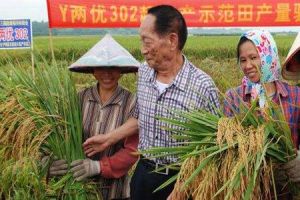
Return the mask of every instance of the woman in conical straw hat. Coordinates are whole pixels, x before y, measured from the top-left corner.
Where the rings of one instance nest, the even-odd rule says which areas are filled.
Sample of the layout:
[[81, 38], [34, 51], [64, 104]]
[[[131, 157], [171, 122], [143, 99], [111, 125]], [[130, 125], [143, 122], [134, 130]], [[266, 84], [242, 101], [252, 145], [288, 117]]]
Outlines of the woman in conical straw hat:
[[[231, 89], [227, 91], [224, 103], [224, 114], [231, 117], [234, 113], [240, 112], [240, 105], [245, 104], [246, 105], [253, 101], [258, 99], [258, 106], [263, 109], [267, 104], [267, 98], [282, 106], [283, 112], [292, 134], [292, 139], [297, 150], [300, 142], [299, 134], [300, 122], [300, 108], [296, 105], [300, 105], [300, 90], [298, 87], [289, 85], [281, 81], [281, 70], [277, 47], [272, 35], [268, 31], [255, 30], [244, 33], [240, 39], [237, 48], [237, 57], [239, 65], [245, 76], [244, 77], [241, 85], [236, 88]], [[296, 159], [285, 164], [281, 170], [279, 170], [280, 174], [275, 171], [275, 175], [278, 187], [286, 186], [287, 182], [287, 174], [292, 182], [300, 182], [300, 153], [298, 150], [298, 155]], [[278, 199], [292, 199], [291, 194], [287, 191], [283, 191], [277, 188], [278, 195]]]
[[[136, 101], [135, 96], [118, 84], [121, 75], [125, 73], [136, 72], [140, 63], [125, 49], [114, 40], [110, 35], [107, 35], [76, 62], [69, 67], [71, 71], [83, 73], [92, 73], [97, 81], [97, 84], [82, 91], [79, 94], [83, 118], [83, 131], [84, 141], [88, 138], [98, 134], [104, 134], [116, 128], [124, 123], [132, 114], [135, 108]], [[138, 142], [138, 134], [136, 134], [108, 148], [104, 151], [86, 159], [73, 161], [70, 168], [76, 181], [80, 181], [89, 178], [93, 178], [99, 184], [99, 188], [104, 200], [113, 199], [130, 199], [128, 171], [138, 158], [134, 153], [136, 151]], [[60, 160], [52, 164], [49, 171], [50, 175], [61, 175], [67, 172], [67, 164]]]
[[285, 61], [283, 65], [282, 74], [285, 79], [290, 80], [299, 80], [300, 78], [300, 34], [299, 32], [291, 48]]

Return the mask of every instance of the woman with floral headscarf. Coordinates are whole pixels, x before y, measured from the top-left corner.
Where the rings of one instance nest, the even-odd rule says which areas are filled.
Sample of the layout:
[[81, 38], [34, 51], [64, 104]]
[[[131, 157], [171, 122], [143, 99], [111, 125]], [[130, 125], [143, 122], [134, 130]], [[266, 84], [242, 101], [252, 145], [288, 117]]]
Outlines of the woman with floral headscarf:
[[[300, 88], [288, 84], [281, 81], [281, 77], [280, 72], [281, 70], [277, 47], [275, 42], [270, 33], [266, 31], [255, 30], [253, 31], [248, 31], [242, 35], [237, 46], [237, 57], [239, 65], [245, 76], [242, 80], [242, 84], [236, 88], [231, 89], [227, 91], [224, 103], [224, 113], [228, 116], [233, 116], [234, 113], [239, 113], [241, 104], [248, 105], [254, 100], [258, 100], [258, 105], [261, 109], [267, 106], [267, 98], [280, 105], [281, 105], [284, 115], [289, 125], [292, 134], [292, 138], [295, 145], [298, 149], [299, 143], [300, 107]], [[288, 175], [290, 180], [296, 182], [300, 182], [300, 152], [298, 152], [297, 158], [284, 165], [281, 171], [281, 174], [275, 174], [275, 177], [279, 176], [277, 180], [280, 179], [286, 185], [286, 175]], [[291, 194], [287, 191], [278, 190], [278, 199], [292, 199]], [[279, 187], [283, 186], [279, 183]]]

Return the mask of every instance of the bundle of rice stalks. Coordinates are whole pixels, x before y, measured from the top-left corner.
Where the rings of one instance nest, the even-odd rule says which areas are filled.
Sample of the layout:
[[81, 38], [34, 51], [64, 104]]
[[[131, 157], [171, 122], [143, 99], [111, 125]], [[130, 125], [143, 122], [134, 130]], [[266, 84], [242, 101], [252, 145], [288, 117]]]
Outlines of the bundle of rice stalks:
[[12, 159], [12, 158], [16, 160], [25, 158], [23, 157], [29, 155], [34, 159], [38, 159], [41, 153], [39, 152], [41, 144], [43, 143], [50, 132], [51, 127], [50, 125], [41, 127], [40, 126], [39, 133], [37, 133], [36, 125], [31, 115], [17, 102], [16, 98], [11, 96], [7, 99], [5, 103], [1, 103], [0, 114], [1, 112], [0, 135], [0, 143], [3, 147], [4, 152], [2, 156], [6, 159]]
[[[1, 90], [5, 95], [1, 96], [0, 101], [1, 105], [0, 114], [0, 149], [3, 153], [4, 159], [13, 158], [12, 162], [16, 163], [26, 158], [35, 162], [40, 162], [40, 155], [49, 155], [54, 159], [65, 159], [70, 164], [73, 160], [84, 159], [84, 154], [82, 148], [82, 125], [80, 109], [76, 90], [70, 74], [66, 69], [53, 64], [49, 67], [45, 62], [45, 66], [41, 66], [36, 69], [36, 78], [31, 75], [31, 73], [19, 67], [12, 67], [12, 74], [0, 73]], [[63, 177], [57, 177], [50, 181], [45, 187], [47, 194], [59, 199], [101, 199], [93, 182], [75, 182], [70, 172]], [[23, 187], [13, 188], [9, 187], [1, 191], [6, 198], [11, 197], [13, 191], [21, 190]], [[39, 170], [38, 177], [45, 177], [49, 163]], [[0, 163], [0, 168], [7, 168], [6, 163]], [[0, 183], [0, 188], [4, 188], [5, 183]], [[45, 184], [45, 181], [40, 179], [40, 184]], [[27, 173], [35, 173], [35, 172], [28, 170]]]
[[45, 189], [45, 185], [41, 183], [42, 177], [40, 176], [38, 164], [35, 159], [25, 157], [17, 160], [13, 159], [4, 159], [4, 155], [2, 158], [2, 152], [0, 152], [0, 163], [1, 161], [0, 170], [0, 181], [1, 185], [0, 190], [0, 195], [1, 199], [5, 199], [9, 200], [11, 199], [15, 200], [34, 199], [45, 199], [46, 197]]
[[154, 158], [172, 154], [178, 156], [178, 162], [170, 165], [169, 167], [173, 167], [177, 165], [181, 166], [179, 174], [172, 178], [158, 189], [162, 188], [173, 180], [176, 180], [174, 191], [175, 196], [181, 196], [183, 200], [191, 197], [196, 200], [225, 199], [270, 199], [272, 195], [276, 195], [276, 188], [273, 173], [279, 163], [283, 163], [295, 158], [295, 150], [292, 142], [290, 130], [279, 107], [269, 102], [270, 106], [262, 111], [256, 109], [256, 103], [254, 102], [250, 109], [244, 108], [242, 113], [232, 118], [228, 118], [222, 115], [216, 116], [204, 111], [181, 112], [173, 111], [179, 117], [176, 119], [160, 119], [170, 124], [177, 126], [177, 128], [172, 130], [175, 138], [181, 146], [173, 147], [162, 147], [150, 149], [142, 153], [152, 154]]

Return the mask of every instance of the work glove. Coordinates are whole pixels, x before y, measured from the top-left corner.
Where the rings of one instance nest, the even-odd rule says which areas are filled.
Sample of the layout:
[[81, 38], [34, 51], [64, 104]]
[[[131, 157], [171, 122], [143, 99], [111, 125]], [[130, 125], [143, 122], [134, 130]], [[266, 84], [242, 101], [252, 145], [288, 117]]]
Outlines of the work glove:
[[287, 186], [288, 181], [288, 177], [285, 169], [283, 169], [283, 164], [281, 164], [275, 168], [274, 173], [274, 178], [276, 186], [278, 187], [277, 190], [279, 190], [279, 191], [283, 189]]
[[46, 155], [43, 155], [41, 160], [40, 165], [42, 168], [42, 169], [47, 168], [48, 164], [49, 166], [50, 160], [50, 156]]
[[290, 161], [285, 164], [284, 163], [283, 169], [285, 169], [286, 173], [291, 181], [295, 183], [298, 182], [300, 182], [300, 150], [297, 151], [297, 156], [294, 160]]
[[53, 162], [50, 157], [50, 156], [46, 155], [48, 156], [43, 156], [41, 162], [43, 168], [47, 167], [49, 164], [48, 177], [51, 178], [55, 176], [61, 176], [65, 175], [68, 171], [68, 164], [66, 160], [60, 159], [61, 160], [55, 159]]
[[51, 164], [49, 168], [49, 177], [51, 178], [55, 176], [61, 176], [65, 175], [68, 171], [68, 164], [66, 160], [61, 159], [59, 160], [54, 160]]
[[82, 159], [73, 161], [71, 164], [71, 172], [73, 172], [73, 176], [76, 181], [81, 181], [93, 176], [100, 174], [100, 165], [99, 161], [95, 161], [87, 158], [88, 159]]

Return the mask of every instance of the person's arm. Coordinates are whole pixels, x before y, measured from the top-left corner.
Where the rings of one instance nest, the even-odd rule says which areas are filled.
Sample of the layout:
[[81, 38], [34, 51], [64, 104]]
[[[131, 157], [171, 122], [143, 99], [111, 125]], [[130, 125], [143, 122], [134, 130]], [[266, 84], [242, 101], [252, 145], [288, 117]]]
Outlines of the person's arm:
[[[294, 139], [293, 140], [295, 141], [293, 141], [296, 146], [295, 145], [295, 150], [297, 150], [297, 155], [295, 159], [290, 161], [285, 164], [284, 164], [283, 168], [291, 181], [297, 183], [299, 183], [300, 181], [300, 154], [299, 145], [298, 147], [299, 142]], [[300, 122], [300, 108], [297, 108], [298, 122], [294, 123], [296, 127], [292, 129], [292, 134], [299, 134]], [[294, 104], [295, 105], [299, 105], [300, 101], [298, 97], [297, 99], [299, 101], [295, 101]], [[300, 94], [299, 96], [300, 91], [297, 89], [295, 93], [299, 98]], [[298, 138], [297, 138], [298, 140], [300, 139]], [[293, 131], [294, 129], [294, 133]]]
[[83, 147], [85, 154], [89, 157], [99, 152], [101, 152], [110, 146], [125, 138], [135, 134], [138, 132], [138, 121], [135, 117], [131, 117], [121, 126], [114, 130], [110, 132], [110, 133], [97, 135], [89, 138], [83, 143]]
[[232, 91], [230, 90], [228, 90], [225, 95], [223, 102], [223, 111], [224, 115], [228, 117], [231, 117], [235, 114], [232, 111], [232, 107], [234, 103], [233, 98]]
[[207, 96], [208, 96], [208, 100], [207, 102], [206, 109], [213, 114], [218, 115], [218, 111], [220, 107], [219, 97], [217, 89], [214, 85], [210, 88], [209, 88]]
[[138, 137], [138, 133], [135, 134], [125, 139], [124, 146], [123, 148], [122, 148], [117, 152], [113, 155], [109, 157], [104, 157], [100, 160], [101, 176], [105, 178], [119, 178], [125, 175], [133, 164], [137, 161], [138, 157], [137, 153]]

